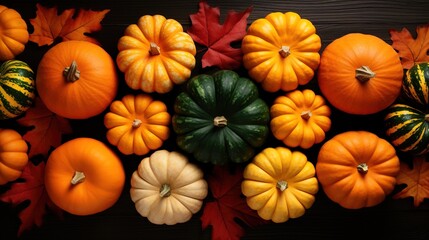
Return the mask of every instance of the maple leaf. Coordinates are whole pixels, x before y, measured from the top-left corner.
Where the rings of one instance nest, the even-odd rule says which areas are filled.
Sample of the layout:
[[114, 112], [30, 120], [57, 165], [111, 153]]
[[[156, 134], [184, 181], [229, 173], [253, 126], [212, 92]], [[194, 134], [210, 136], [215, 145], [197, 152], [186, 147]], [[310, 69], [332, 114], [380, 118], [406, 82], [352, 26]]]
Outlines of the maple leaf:
[[227, 169], [217, 166], [208, 178], [209, 188], [214, 198], [214, 201], [208, 201], [205, 205], [201, 218], [202, 222], [202, 228], [204, 229], [211, 225], [212, 227], [212, 240], [220, 239], [224, 240], [227, 239], [231, 240], [238, 239], [244, 235], [244, 229], [238, 224], [237, 219], [251, 227], [268, 222], [259, 217], [256, 211], [252, 210], [247, 204], [245, 198], [241, 193], [241, 183], [243, 179], [243, 173], [242, 169], [236, 170], [233, 174], [229, 173]]
[[78, 10], [76, 15], [76, 9], [65, 9], [59, 16], [57, 7], [47, 8], [38, 3], [37, 4], [36, 16], [34, 19], [30, 19], [30, 23], [34, 26], [34, 32], [29, 35], [29, 40], [38, 44], [39, 46], [52, 44], [57, 38], [61, 38], [63, 41], [68, 40], [77, 40], [88, 41], [99, 45], [99, 42], [86, 34], [91, 33], [101, 30], [102, 27], [100, 23], [110, 10], [95, 11], [82, 9]]
[[30, 204], [25, 208], [19, 212], [18, 216], [21, 222], [17, 235], [20, 236], [25, 231], [31, 229], [34, 225], [40, 227], [43, 223], [43, 218], [47, 212], [47, 207], [58, 216], [62, 218], [62, 210], [55, 205], [50, 199], [44, 187], [44, 174], [45, 164], [43, 161], [36, 166], [30, 161], [24, 169], [20, 178], [24, 180], [23, 182], [17, 181], [12, 184], [10, 189], [0, 195], [0, 201], [11, 203], [14, 207], [26, 201], [30, 201]]
[[429, 164], [424, 157], [415, 157], [413, 160], [413, 167], [411, 170], [407, 163], [401, 163], [400, 172], [397, 177], [397, 184], [406, 184], [407, 186], [399, 192], [392, 197], [395, 199], [399, 199], [409, 197], [414, 197], [414, 206], [417, 207], [423, 202], [424, 198], [429, 198]]
[[27, 110], [24, 116], [16, 121], [21, 125], [34, 128], [27, 131], [23, 136], [24, 139], [30, 143], [30, 147], [29, 156], [30, 158], [39, 154], [47, 156], [51, 147], [56, 147], [60, 145], [62, 140], [62, 134], [68, 134], [72, 132], [69, 120], [59, 116], [48, 110], [39, 97], [37, 97], [33, 106]]
[[200, 1], [198, 12], [190, 15], [191, 22], [191, 26], [187, 31], [195, 42], [207, 47], [207, 50], [202, 58], [202, 67], [216, 66], [222, 69], [234, 69], [241, 66], [242, 56], [242, 52], [240, 48], [233, 48], [230, 43], [241, 41], [246, 33], [247, 23], [247, 19], [253, 7], [249, 7], [242, 12], [229, 11], [223, 24], [220, 24], [220, 11], [218, 7], [212, 7], [204, 1]]
[[399, 56], [404, 69], [408, 69], [412, 67], [416, 63], [429, 61], [429, 57], [428, 53], [429, 49], [429, 24], [425, 24], [416, 27], [416, 38], [414, 38], [407, 28], [402, 28], [401, 32], [393, 29], [388, 31], [391, 35], [392, 45], [393, 48], [398, 51]]

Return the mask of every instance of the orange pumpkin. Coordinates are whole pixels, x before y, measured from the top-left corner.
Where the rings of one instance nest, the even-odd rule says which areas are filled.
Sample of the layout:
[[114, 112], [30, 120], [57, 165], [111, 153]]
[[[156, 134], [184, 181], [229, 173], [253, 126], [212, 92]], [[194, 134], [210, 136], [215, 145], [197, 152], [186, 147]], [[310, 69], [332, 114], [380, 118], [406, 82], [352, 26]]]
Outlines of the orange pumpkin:
[[53, 150], [48, 159], [45, 168], [45, 188], [51, 200], [59, 207], [72, 214], [79, 215], [88, 215], [97, 213], [105, 210], [115, 204], [122, 192], [125, 181], [125, 172], [121, 162], [117, 155], [103, 143], [95, 139], [82, 137], [73, 139], [59, 146]]
[[22, 137], [18, 132], [12, 129], [0, 129], [0, 185], [2, 185], [15, 180], [21, 176], [23, 170], [27, 164], [29, 159], [27, 152], [28, 150], [28, 145]]
[[85, 119], [99, 114], [105, 110], [113, 100], [117, 94], [118, 83], [115, 63], [109, 54], [101, 47], [93, 43], [85, 41], [78, 41], [74, 40], [59, 43], [47, 51], [42, 58], [37, 69], [36, 82], [36, 86], [40, 97], [48, 109], [57, 114], [63, 117], [73, 119]]
[[376, 113], [386, 108], [392, 104], [400, 94], [402, 85], [403, 69], [399, 56], [395, 50], [388, 44], [381, 39], [373, 35], [357, 33], [350, 33], [339, 38], [330, 43], [322, 53], [320, 65], [318, 71], [318, 82], [321, 92], [333, 106], [346, 113], [363, 115]]
[[15, 10], [2, 5], [0, 5], [0, 61], [4, 61], [14, 59], [18, 55], [23, 52], [27, 43], [29, 39], [29, 34], [27, 29], [27, 25], [25, 21], [21, 16], [20, 13]]
[[108, 130], [106, 134], [108, 141], [113, 145], [117, 146], [121, 153], [128, 155], [131, 154], [143, 155], [152, 150], [158, 149], [169, 136], [170, 131], [169, 126], [171, 118], [166, 106], [163, 102], [155, 100], [148, 94], [144, 94], [132, 95], [130, 94], [125, 96], [120, 100], [114, 101], [110, 106], [110, 111], [104, 116], [104, 124]]
[[365, 207], [371, 207], [383, 202], [387, 195], [393, 191], [396, 183], [396, 177], [400, 169], [400, 161], [396, 154], [395, 148], [387, 141], [370, 132], [364, 131], [349, 131], [338, 134], [324, 144], [319, 151], [316, 167], [316, 175], [326, 195], [333, 201], [348, 209], [357, 209]]

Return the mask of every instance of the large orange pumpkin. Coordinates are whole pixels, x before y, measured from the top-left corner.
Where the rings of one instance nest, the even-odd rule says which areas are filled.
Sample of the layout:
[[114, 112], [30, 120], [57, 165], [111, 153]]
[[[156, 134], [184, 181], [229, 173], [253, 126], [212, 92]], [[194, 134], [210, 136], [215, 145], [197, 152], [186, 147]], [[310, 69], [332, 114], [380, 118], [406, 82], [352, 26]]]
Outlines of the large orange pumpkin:
[[23, 170], [27, 164], [29, 159], [27, 152], [28, 150], [28, 145], [22, 137], [16, 130], [10, 129], [0, 129], [0, 185], [2, 185], [15, 180], [21, 176]]
[[15, 10], [2, 5], [0, 5], [0, 61], [10, 60], [15, 58], [19, 54], [23, 52], [25, 48], [25, 46], [29, 39], [29, 34], [27, 29], [27, 25], [25, 21], [21, 16], [20, 13]]

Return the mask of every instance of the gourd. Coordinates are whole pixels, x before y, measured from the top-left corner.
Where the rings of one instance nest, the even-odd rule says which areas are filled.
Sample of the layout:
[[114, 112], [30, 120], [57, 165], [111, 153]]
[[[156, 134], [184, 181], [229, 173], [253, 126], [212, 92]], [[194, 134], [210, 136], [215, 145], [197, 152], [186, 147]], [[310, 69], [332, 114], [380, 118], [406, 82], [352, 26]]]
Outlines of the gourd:
[[399, 103], [391, 105], [387, 110], [384, 120], [386, 130], [386, 134], [391, 144], [403, 152], [406, 152], [415, 155], [421, 155], [429, 152], [429, 115], [418, 109], [406, 104]]
[[289, 147], [300, 147], [307, 149], [318, 143], [322, 142], [325, 138], [326, 132], [331, 128], [331, 122], [330, 118], [331, 112], [330, 108], [325, 102], [323, 97], [315, 94], [315, 92], [309, 89], [305, 89], [303, 90], [295, 90], [279, 96], [275, 99], [273, 104], [270, 108], [271, 121], [270, 122], [270, 128], [276, 139], [283, 141], [284, 144]]
[[320, 89], [325, 98], [335, 107], [343, 112], [351, 114], [364, 115], [377, 113], [391, 105], [397, 98], [400, 94], [402, 86], [403, 68], [398, 54], [391, 46], [378, 37], [369, 34], [355, 33], [351, 33], [338, 38], [329, 44], [322, 53], [317, 78]]
[[156, 92], [159, 93], [167, 93], [177, 84], [181, 84], [188, 80], [195, 65], [196, 46], [190, 35], [183, 31], [182, 25], [177, 21], [173, 19], [167, 19], [161, 15], [144, 15], [138, 19], [137, 23], [129, 25], [125, 30], [124, 34], [119, 40], [117, 46], [119, 52], [116, 59], [116, 62], [120, 70], [125, 73], [125, 80], [127, 85], [134, 90], [141, 90], [148, 93]]
[[429, 62], [423, 62], [421, 63], [417, 63], [407, 70], [403, 79], [403, 83], [402, 87], [403, 91], [403, 96], [412, 102], [425, 109], [426, 109], [429, 104]]
[[3, 62], [0, 66], [0, 120], [11, 119], [20, 116], [32, 106], [36, 93], [34, 73], [28, 64], [19, 60], [10, 60]]
[[269, 92], [275, 92], [280, 90], [287, 91], [295, 90], [300, 85], [305, 85], [313, 79], [315, 71], [320, 63], [320, 56], [319, 51], [321, 47], [321, 39], [316, 33], [316, 28], [309, 20], [301, 18], [296, 12], [274, 12], [269, 14], [264, 18], [260, 18], [251, 23], [242, 41], [241, 47], [243, 54], [243, 65], [248, 71], [249, 76], [261, 85], [263, 89]]
[[170, 152], [166, 150], [157, 150], [149, 156], [144, 158], [138, 166], [138, 169], [133, 172], [131, 179], [130, 195], [133, 202], [138, 213], [147, 218], [151, 223], [172, 225], [188, 221], [197, 212], [201, 209], [204, 199], [207, 195], [208, 191], [208, 186], [203, 177], [203, 172], [195, 165], [189, 162], [186, 156], [174, 151]]
[[12, 60], [14, 58], [25, 50], [25, 46], [29, 39], [29, 34], [27, 29], [27, 25], [25, 21], [22, 17], [19, 12], [11, 8], [9, 8], [3, 5], [0, 5], [0, 24], [1, 28], [0, 37], [0, 61]]
[[302, 152], [294, 151], [284, 147], [268, 147], [256, 155], [252, 161], [245, 168], [243, 174], [243, 179], [241, 187], [242, 192], [246, 197], [246, 202], [251, 209], [257, 210], [258, 215], [265, 220], [271, 220], [276, 223], [285, 222], [292, 218], [297, 218], [305, 214], [306, 209], [310, 208], [315, 201], [315, 195], [318, 191], [318, 181], [315, 176], [315, 169], [313, 165]]
[[171, 119], [166, 106], [162, 101], [154, 100], [149, 94], [139, 94], [135, 95], [129, 94], [124, 96], [121, 100], [114, 101], [110, 106], [110, 111], [104, 116], [104, 124], [108, 130], [106, 134], [107, 140], [112, 144], [118, 147], [120, 152], [127, 155], [132, 154], [143, 155], [152, 150], [158, 149], [169, 136], [170, 131], [169, 126]]
[[45, 172], [44, 181], [46, 190], [51, 200], [59, 207], [69, 213], [82, 216], [89, 215], [101, 212], [113, 206], [119, 198], [122, 192], [125, 181], [125, 172], [120, 159], [115, 153], [102, 142], [92, 138], [82, 137], [78, 137], [63, 143], [52, 151], [45, 166]]
[[172, 120], [173, 129], [177, 136], [176, 141], [178, 146], [185, 151], [193, 155], [196, 160], [206, 163], [211, 163], [221, 165], [229, 162], [236, 163], [248, 161], [254, 154], [254, 149], [263, 145], [269, 133], [269, 109], [266, 103], [259, 96], [258, 90], [255, 84], [247, 78], [241, 77], [235, 72], [231, 70], [219, 70], [211, 74], [204, 74], [198, 75], [189, 80], [184, 90], [176, 97], [174, 105], [174, 114]]
[[359, 131], [348, 131], [340, 133], [324, 143], [319, 151], [316, 166], [316, 175], [326, 195], [334, 202], [347, 209], [358, 209], [377, 205], [384, 201], [387, 195], [392, 192], [396, 184], [396, 177], [400, 169], [400, 163], [394, 147], [386, 140], [368, 131], [361, 130]]
[[72, 40], [61, 42], [49, 49], [43, 56], [38, 66], [36, 78], [36, 86], [40, 97], [48, 109], [54, 113], [63, 117], [73, 119], [86, 119], [97, 115], [103, 112], [115, 98], [117, 91], [118, 83], [115, 63], [109, 54], [101, 47], [93, 43], [85, 41]]
[[22, 137], [16, 130], [4, 128], [0, 128], [0, 185], [3, 185], [9, 182], [14, 181], [19, 178], [22, 174], [22, 172], [27, 164], [29, 159], [27, 152], [28, 150], [28, 146], [26, 142]]

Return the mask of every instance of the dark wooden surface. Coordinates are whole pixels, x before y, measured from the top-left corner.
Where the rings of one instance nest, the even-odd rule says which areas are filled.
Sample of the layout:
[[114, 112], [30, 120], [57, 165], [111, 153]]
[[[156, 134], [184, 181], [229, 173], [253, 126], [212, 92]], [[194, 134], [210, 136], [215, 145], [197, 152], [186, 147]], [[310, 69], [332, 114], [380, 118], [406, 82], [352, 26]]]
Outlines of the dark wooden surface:
[[[411, 199], [393, 200], [390, 194], [385, 201], [376, 207], [357, 210], [347, 210], [332, 202], [320, 190], [316, 197], [316, 201], [304, 216], [279, 224], [269, 224], [254, 228], [246, 228], [246, 234], [242, 239], [378, 239], [429, 239], [429, 201], [425, 200], [419, 207], [414, 207]], [[272, 0], [264, 1], [223, 0], [207, 2], [212, 6], [220, 7], [222, 20], [229, 10], [243, 11], [250, 6], [254, 7], [248, 19], [249, 24], [254, 20], [274, 11], [294, 11], [313, 22], [322, 40], [322, 49], [334, 39], [351, 32], [361, 32], [375, 35], [390, 43], [389, 29], [399, 30], [406, 26], [413, 34], [417, 25], [429, 23], [429, 0], [423, 0], [372, 0], [332, 0], [322, 1], [296, 0], [280, 1]], [[210, 239], [210, 229], [202, 230], [200, 219], [202, 211], [196, 214], [189, 222], [172, 226], [159, 226], [150, 223], [136, 212], [129, 195], [129, 183], [127, 183], [121, 197], [113, 207], [98, 214], [82, 217], [65, 214], [64, 219], [60, 220], [54, 215], [48, 213], [42, 226], [23, 233], [21, 239], [146, 239]], [[95, 10], [111, 9], [102, 22], [103, 29], [94, 35], [105, 49], [115, 58], [117, 54], [116, 44], [127, 25], [137, 22], [139, 16], [159, 14], [178, 20], [186, 29], [191, 25], [189, 15], [198, 12], [198, 0], [181, 1], [157, 0], [129, 0], [123, 1], [107, 0], [41, 1], [38, 2], [48, 7], [58, 6], [60, 11], [69, 8], [83, 8]], [[354, 116], [341, 113], [334, 109], [332, 117], [332, 129], [328, 132], [327, 139], [342, 131], [363, 129], [374, 132], [383, 137], [382, 124], [383, 113], [366, 116]], [[81, 135], [105, 141], [105, 130], [101, 115], [87, 120], [72, 121], [73, 134], [64, 136], [64, 141]], [[14, 239], [19, 225], [18, 212], [23, 206], [12, 208], [8, 204], [0, 203], [0, 240]], [[16, 9], [28, 23], [30, 34], [33, 29], [28, 20], [35, 17], [37, 0], [3, 0], [0, 4]], [[16, 58], [28, 62], [33, 69], [37, 69], [38, 62], [49, 47], [39, 47], [30, 41], [25, 51]], [[139, 156], [122, 156], [128, 178], [141, 160]], [[319, 145], [305, 152], [310, 160], [315, 163]], [[120, 89], [117, 99], [130, 91], [120, 75]], [[161, 96], [155, 96], [163, 99], [170, 107], [177, 91]], [[163, 146], [169, 150], [175, 150], [174, 135]], [[18, 127], [13, 121], [2, 121], [0, 127]], [[262, 94], [269, 105], [277, 94]], [[281, 145], [271, 137], [265, 146]], [[194, 74], [202, 73], [201, 65], [198, 61]], [[307, 87], [318, 88], [315, 79]], [[407, 156], [400, 157], [407, 161]]]

